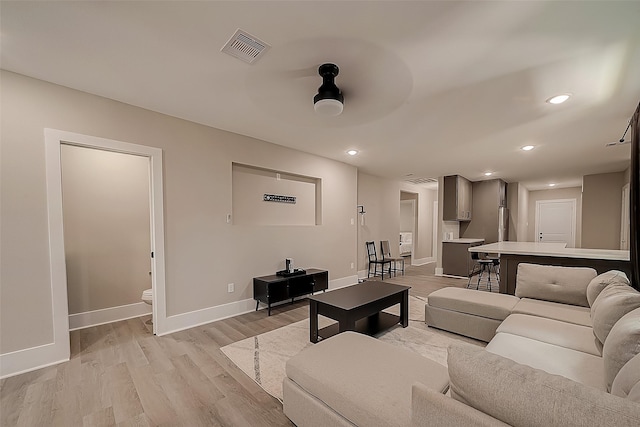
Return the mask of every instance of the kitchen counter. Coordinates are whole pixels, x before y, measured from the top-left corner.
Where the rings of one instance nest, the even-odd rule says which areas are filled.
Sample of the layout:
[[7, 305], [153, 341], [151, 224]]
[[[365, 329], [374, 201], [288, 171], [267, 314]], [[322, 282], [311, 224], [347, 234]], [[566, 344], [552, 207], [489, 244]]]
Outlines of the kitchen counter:
[[600, 259], [626, 261], [630, 261], [630, 252], [626, 250], [589, 249], [585, 248], [567, 248], [565, 243], [520, 242], [513, 242], [505, 241], [484, 245], [476, 246], [469, 248], [470, 252], [506, 254], [558, 257], [578, 258], [589, 259]]
[[567, 248], [565, 243], [519, 242], [511, 242], [508, 241], [470, 247], [468, 252], [488, 253], [499, 254], [500, 260], [500, 292], [514, 295], [515, 291], [517, 267], [520, 262], [535, 264], [575, 267], [590, 267], [595, 269], [598, 274], [611, 270], [619, 270], [625, 272], [629, 277], [631, 273], [630, 252], [625, 250], [590, 249], [576, 248]]
[[465, 238], [461, 238], [457, 239], [454, 239], [444, 240], [443, 243], [460, 243], [465, 244], [480, 243], [484, 243], [485, 239]]

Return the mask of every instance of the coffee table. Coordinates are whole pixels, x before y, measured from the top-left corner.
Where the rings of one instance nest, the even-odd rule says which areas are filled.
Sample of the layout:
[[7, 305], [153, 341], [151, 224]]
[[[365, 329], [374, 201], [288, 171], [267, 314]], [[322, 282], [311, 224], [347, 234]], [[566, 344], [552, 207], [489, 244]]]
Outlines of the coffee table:
[[[318, 342], [318, 338], [325, 338], [346, 331], [356, 331], [371, 335], [387, 329], [399, 323], [404, 327], [408, 327], [408, 292], [411, 287], [375, 281], [370, 281], [346, 287], [309, 297], [310, 309], [310, 341], [314, 343]], [[318, 330], [318, 314], [338, 321], [338, 323]], [[392, 315], [381, 311], [396, 304], [400, 304], [400, 316]]]

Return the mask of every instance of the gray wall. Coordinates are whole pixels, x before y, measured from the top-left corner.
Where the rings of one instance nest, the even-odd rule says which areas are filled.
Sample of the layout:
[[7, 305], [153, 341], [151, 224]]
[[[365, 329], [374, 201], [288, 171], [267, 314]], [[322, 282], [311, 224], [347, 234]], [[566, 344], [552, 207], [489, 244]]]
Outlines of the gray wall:
[[625, 172], [590, 175], [584, 175], [583, 180], [582, 207], [582, 248], [620, 249], [620, 238], [622, 195], [622, 188], [625, 183]]
[[[415, 199], [411, 199], [409, 200], [405, 199], [400, 201], [400, 232], [412, 232], [415, 226]], [[406, 192], [401, 194], [407, 194]]]
[[[6, 353], [53, 342], [53, 333], [43, 129], [50, 128], [161, 148], [164, 152], [165, 250], [167, 315], [174, 315], [252, 298], [252, 277], [271, 273], [284, 268], [284, 257], [294, 257], [297, 266], [328, 269], [332, 280], [356, 275], [349, 265], [356, 262], [356, 233], [357, 169], [352, 166], [239, 135], [208, 127], [41, 81], [2, 71], [0, 80], [1, 132], [2, 149], [1, 166], [0, 248], [2, 255], [0, 262], [0, 353]], [[320, 178], [322, 182], [322, 226], [247, 226], [227, 224], [226, 217], [232, 210], [232, 162]], [[235, 283], [235, 293], [227, 293], [227, 283]]]
[[149, 159], [142, 157], [62, 144], [61, 151], [64, 233], [69, 315], [141, 302], [141, 295], [144, 290], [151, 288], [150, 269], [150, 252]]
[[[321, 187], [317, 179], [309, 177], [292, 176], [282, 172], [270, 171], [242, 165], [234, 164], [232, 174], [232, 197], [233, 201], [232, 212], [233, 225], [321, 225], [320, 218], [316, 218], [316, 192]], [[264, 201], [264, 194], [271, 194], [296, 197], [296, 203], [284, 203]]]

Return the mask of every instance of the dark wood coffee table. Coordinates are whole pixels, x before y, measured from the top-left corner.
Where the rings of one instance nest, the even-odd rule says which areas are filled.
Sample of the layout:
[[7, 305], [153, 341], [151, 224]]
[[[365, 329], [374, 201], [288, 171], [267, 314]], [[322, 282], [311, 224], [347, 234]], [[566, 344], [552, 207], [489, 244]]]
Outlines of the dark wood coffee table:
[[[310, 308], [310, 341], [314, 343], [318, 342], [318, 338], [325, 338], [346, 331], [356, 331], [371, 335], [391, 327], [398, 323], [404, 327], [408, 327], [408, 292], [410, 287], [382, 282], [370, 281], [327, 292], [320, 295], [309, 296]], [[338, 321], [339, 322], [318, 331], [318, 314]], [[390, 307], [396, 304], [400, 304], [400, 316], [382, 312], [386, 308]]]

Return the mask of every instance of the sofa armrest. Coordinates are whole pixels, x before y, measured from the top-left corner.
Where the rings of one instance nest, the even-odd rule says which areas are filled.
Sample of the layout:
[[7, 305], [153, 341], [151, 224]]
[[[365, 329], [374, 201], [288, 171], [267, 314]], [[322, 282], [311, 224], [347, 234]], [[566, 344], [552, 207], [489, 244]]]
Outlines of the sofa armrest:
[[415, 427], [421, 426], [440, 427], [456, 427], [460, 426], [471, 427], [503, 427], [508, 425], [486, 414], [453, 399], [420, 383], [415, 383], [412, 387], [412, 402], [411, 425]]

